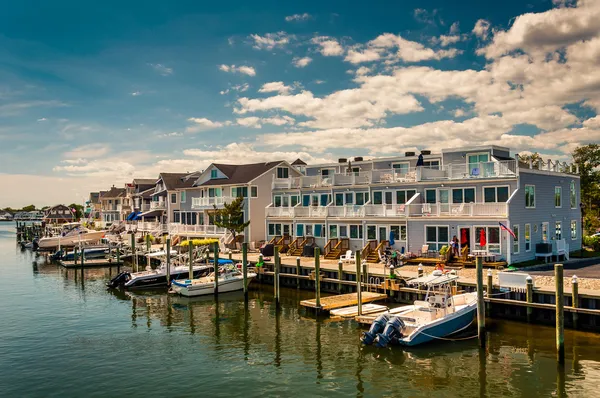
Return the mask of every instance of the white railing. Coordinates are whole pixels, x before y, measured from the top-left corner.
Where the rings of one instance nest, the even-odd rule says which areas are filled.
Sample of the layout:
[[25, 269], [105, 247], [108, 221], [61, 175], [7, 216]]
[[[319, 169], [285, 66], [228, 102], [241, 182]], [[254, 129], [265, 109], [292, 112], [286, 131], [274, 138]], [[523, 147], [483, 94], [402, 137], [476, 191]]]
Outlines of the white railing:
[[415, 204], [407, 205], [408, 215], [412, 217], [424, 216], [425, 217], [431, 216], [442, 217], [469, 217], [476, 216], [507, 217], [507, 203], [475, 203], [449, 204], [437, 203], [435, 204]]
[[162, 223], [156, 222], [144, 222], [138, 221], [137, 226], [137, 230], [146, 232], [147, 231], [152, 231], [157, 229], [161, 224]]
[[152, 201], [150, 205], [150, 209], [154, 210], [165, 209], [166, 207], [166, 202], [164, 201]]
[[266, 215], [269, 217], [294, 217], [294, 207], [267, 207], [266, 210]]
[[327, 213], [328, 217], [348, 217], [352, 218], [357, 217], [365, 217], [365, 207], [358, 205], [346, 205], [344, 206], [329, 206], [327, 209]]
[[223, 235], [228, 231], [224, 228], [218, 227], [214, 225], [189, 225], [177, 223], [169, 223], [169, 232], [172, 234], [188, 234], [211, 235]]
[[465, 163], [455, 164], [450, 164], [443, 166], [440, 170], [426, 169], [422, 169], [418, 170], [419, 177], [419, 181], [436, 180], [477, 179], [494, 178], [500, 178], [505, 177], [510, 178], [516, 176], [516, 160], [510, 160], [504, 161], [481, 162], [470, 164]]
[[146, 203], [141, 206], [141, 210], [142, 212], [147, 211], [149, 211], [151, 207], [152, 206], [148, 203]]
[[273, 174], [272, 189], [288, 189], [292, 188], [292, 182], [295, 178], [278, 178], [274, 175]]
[[218, 206], [222, 206], [226, 203], [230, 203], [237, 198], [227, 196], [223, 196], [219, 197], [212, 197], [192, 198], [192, 209], [196, 209], [206, 207]]

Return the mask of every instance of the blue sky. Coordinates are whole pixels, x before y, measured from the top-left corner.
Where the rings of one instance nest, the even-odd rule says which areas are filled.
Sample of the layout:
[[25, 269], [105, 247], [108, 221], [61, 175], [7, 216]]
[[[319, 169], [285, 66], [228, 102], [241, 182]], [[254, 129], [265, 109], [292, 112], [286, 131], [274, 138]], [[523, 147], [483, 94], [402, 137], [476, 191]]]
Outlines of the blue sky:
[[239, 163], [281, 158], [291, 160], [299, 156], [308, 161], [319, 162], [345, 155], [384, 156], [407, 150], [490, 143], [509, 146], [520, 153], [536, 150], [551, 158], [567, 160], [572, 149], [582, 143], [597, 142], [600, 135], [600, 119], [595, 117], [600, 103], [600, 28], [594, 18], [600, 16], [598, 1], [536, 0], [495, 2], [467, 1], [377, 1], [366, 3], [344, 1], [174, 2], [139, 1], [98, 3], [22, 1], [4, 4], [0, 19], [0, 183], [14, 187], [0, 196], [0, 207], [84, 200], [87, 192], [141, 177], [154, 177], [161, 171], [193, 171], [214, 161]]

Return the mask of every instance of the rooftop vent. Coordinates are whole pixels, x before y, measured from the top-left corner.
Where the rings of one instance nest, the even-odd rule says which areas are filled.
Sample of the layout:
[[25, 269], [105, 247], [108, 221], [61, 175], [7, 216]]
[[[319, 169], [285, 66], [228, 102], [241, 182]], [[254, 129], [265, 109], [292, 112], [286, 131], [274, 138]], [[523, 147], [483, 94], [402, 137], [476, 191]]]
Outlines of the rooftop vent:
[[421, 153], [423, 155], [430, 155], [431, 153], [431, 151], [429, 150], [422, 150]]
[[408, 152], [405, 152], [405, 155], [406, 157], [415, 156], [415, 152], [410, 151], [406, 151]]
[[339, 158], [338, 161], [338, 163], [345, 163], [347, 162], [347, 158]]
[[360, 157], [354, 157], [354, 160], [355, 162], [359, 162], [363, 161], [363, 157], [359, 156]]

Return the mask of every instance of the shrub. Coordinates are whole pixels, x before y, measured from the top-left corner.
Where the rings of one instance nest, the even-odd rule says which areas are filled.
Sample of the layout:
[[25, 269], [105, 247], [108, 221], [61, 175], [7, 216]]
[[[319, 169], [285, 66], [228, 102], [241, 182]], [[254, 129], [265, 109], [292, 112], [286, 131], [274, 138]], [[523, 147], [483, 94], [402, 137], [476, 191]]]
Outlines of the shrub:
[[583, 245], [591, 248], [595, 251], [600, 251], [600, 236], [584, 236], [583, 241]]
[[[218, 242], [218, 239], [193, 239], [192, 242], [194, 246], [204, 246], [211, 245]], [[182, 247], [186, 247], [188, 246], [190, 241], [186, 240], [187, 241], [183, 241], [180, 245]]]

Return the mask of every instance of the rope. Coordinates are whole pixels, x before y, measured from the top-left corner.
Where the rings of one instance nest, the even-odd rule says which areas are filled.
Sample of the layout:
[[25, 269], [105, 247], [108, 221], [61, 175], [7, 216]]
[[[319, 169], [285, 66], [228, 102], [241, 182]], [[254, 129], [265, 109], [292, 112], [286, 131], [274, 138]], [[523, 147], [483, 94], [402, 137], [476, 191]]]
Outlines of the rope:
[[[440, 340], [449, 341], [460, 341], [473, 339], [478, 337], [478, 335], [471, 336], [463, 338], [446, 338], [430, 335], [424, 332], [420, 332], [424, 335], [431, 338]], [[468, 328], [475, 321], [475, 317], [468, 325], [462, 328], [455, 332], [453, 333], [458, 333]]]

